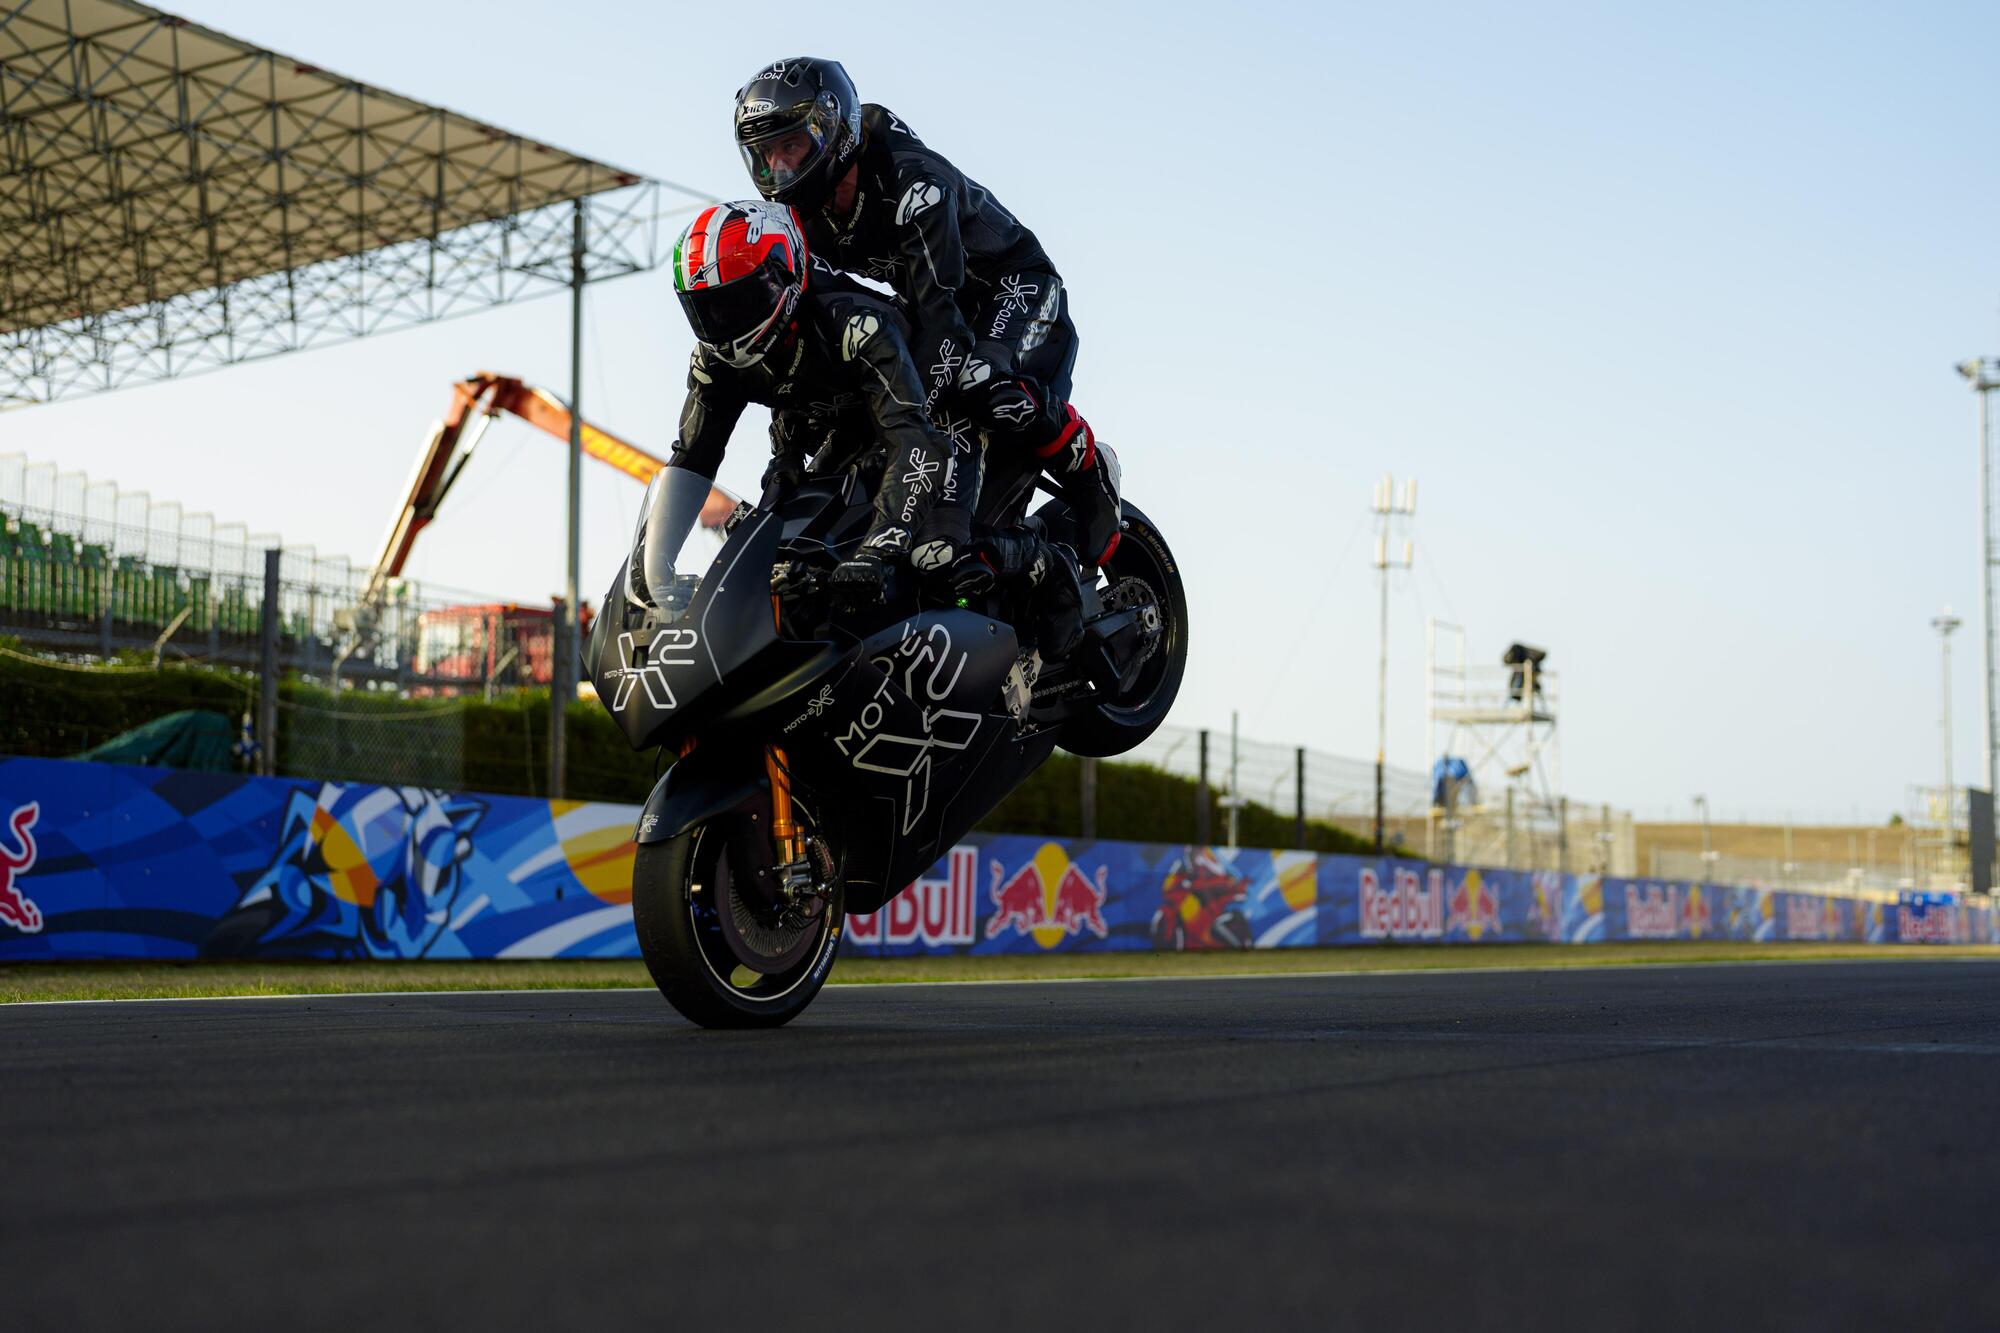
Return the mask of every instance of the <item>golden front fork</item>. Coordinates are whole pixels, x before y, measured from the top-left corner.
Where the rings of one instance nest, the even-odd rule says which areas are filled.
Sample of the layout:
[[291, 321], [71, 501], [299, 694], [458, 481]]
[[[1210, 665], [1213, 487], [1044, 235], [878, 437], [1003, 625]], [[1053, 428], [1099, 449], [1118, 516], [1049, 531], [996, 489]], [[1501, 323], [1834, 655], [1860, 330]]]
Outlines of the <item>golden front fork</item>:
[[771, 832], [781, 864], [790, 864], [798, 861], [803, 855], [793, 810], [788, 764], [784, 751], [776, 747], [767, 747], [765, 760], [772, 798], [772, 819]]

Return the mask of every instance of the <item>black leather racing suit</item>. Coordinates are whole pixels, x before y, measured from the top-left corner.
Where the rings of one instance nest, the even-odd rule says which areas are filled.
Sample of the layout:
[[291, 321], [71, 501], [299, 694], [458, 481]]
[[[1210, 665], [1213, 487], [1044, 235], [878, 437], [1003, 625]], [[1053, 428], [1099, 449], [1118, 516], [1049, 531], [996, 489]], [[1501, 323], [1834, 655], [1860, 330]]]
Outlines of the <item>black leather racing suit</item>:
[[797, 331], [788, 343], [746, 370], [732, 367], [698, 345], [692, 355], [685, 401], [669, 466], [689, 468], [712, 481], [742, 410], [752, 401], [772, 408], [773, 467], [799, 468], [808, 454], [860, 452], [882, 442], [888, 461], [874, 499], [874, 518], [862, 546], [889, 555], [903, 555], [942, 491], [946, 450], [923, 413], [920, 380], [908, 348], [907, 324], [892, 304], [814, 259], [796, 314]]
[[1078, 342], [1063, 284], [1036, 237], [987, 191], [922, 142], [891, 111], [866, 103], [862, 115], [864, 142], [856, 164], [857, 190], [849, 213], [835, 217], [832, 206], [803, 215], [809, 251], [843, 269], [886, 283], [907, 303], [916, 326], [912, 348], [924, 385], [925, 409], [953, 444], [954, 494], [975, 504], [983, 461], [979, 438], [1038, 458], [1057, 475], [1072, 512], [1085, 517], [1074, 536], [1080, 556], [1096, 564], [1108, 556], [1117, 534], [1117, 462], [1067, 405]]

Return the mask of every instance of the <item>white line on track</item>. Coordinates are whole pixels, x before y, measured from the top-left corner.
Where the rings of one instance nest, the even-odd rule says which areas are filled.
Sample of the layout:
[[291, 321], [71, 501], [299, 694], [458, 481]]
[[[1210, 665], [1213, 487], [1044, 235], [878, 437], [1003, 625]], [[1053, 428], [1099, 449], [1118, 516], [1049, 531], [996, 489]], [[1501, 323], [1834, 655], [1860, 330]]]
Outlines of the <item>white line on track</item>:
[[[1883, 957], [1658, 961], [1315, 970], [1135, 976], [1020, 978], [828, 982], [845, 990], [862, 991], [879, 988], [1068, 985], [1196, 981], [1239, 981], [1654, 970], [1765, 966], [1804, 967], [1833, 964], [1910, 963], [2000, 965], [2000, 957], [1924, 957], [1918, 953], [1910, 957]], [[139, 997], [0, 1002], [0, 1014], [19, 1008], [71, 1005], [125, 1005], [147, 1003], [193, 1003], [447, 997], [477, 995], [508, 996], [548, 996], [650, 992], [653, 987], [612, 985], [595, 987], [489, 988], [254, 994], [247, 995]]]

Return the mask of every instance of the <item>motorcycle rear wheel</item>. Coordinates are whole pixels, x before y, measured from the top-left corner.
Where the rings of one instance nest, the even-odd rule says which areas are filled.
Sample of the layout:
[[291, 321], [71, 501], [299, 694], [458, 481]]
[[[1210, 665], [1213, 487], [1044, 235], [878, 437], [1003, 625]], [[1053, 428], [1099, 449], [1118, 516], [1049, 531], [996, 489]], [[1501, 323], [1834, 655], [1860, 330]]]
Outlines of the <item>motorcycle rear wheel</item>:
[[763, 809], [739, 807], [668, 841], [637, 846], [634, 864], [633, 908], [636, 932], [649, 973], [664, 997], [687, 1019], [709, 1028], [773, 1028], [787, 1023], [806, 1008], [824, 984], [835, 958], [843, 923], [843, 891], [837, 877], [820, 915], [793, 929], [772, 920], [749, 872], [760, 845], [766, 865], [772, 859], [767, 802]]
[[1161, 641], [1129, 690], [1062, 724], [1057, 743], [1068, 753], [1089, 757], [1110, 757], [1126, 753], [1145, 741], [1164, 721], [1172, 707], [1185, 672], [1188, 647], [1188, 606], [1177, 564], [1159, 530], [1141, 510], [1126, 501], [1120, 542], [1103, 571], [1111, 586], [1135, 577], [1149, 587], [1162, 618]]

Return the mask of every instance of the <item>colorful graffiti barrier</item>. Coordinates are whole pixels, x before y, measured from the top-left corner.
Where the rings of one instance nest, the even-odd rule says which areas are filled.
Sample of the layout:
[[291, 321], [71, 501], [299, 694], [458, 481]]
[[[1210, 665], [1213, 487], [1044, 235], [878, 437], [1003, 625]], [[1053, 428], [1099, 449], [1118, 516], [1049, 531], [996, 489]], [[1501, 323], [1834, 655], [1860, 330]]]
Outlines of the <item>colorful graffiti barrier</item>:
[[[0, 759], [0, 960], [230, 957], [415, 958], [637, 957], [630, 901], [634, 807], [29, 759]], [[1992, 904], [1948, 894], [1905, 893], [1896, 899], [1456, 866], [1300, 852], [973, 834], [880, 912], [849, 918], [844, 948], [870, 956], [1272, 948], [1372, 944], [1696, 940], [1993, 943], [2000, 939]]]

